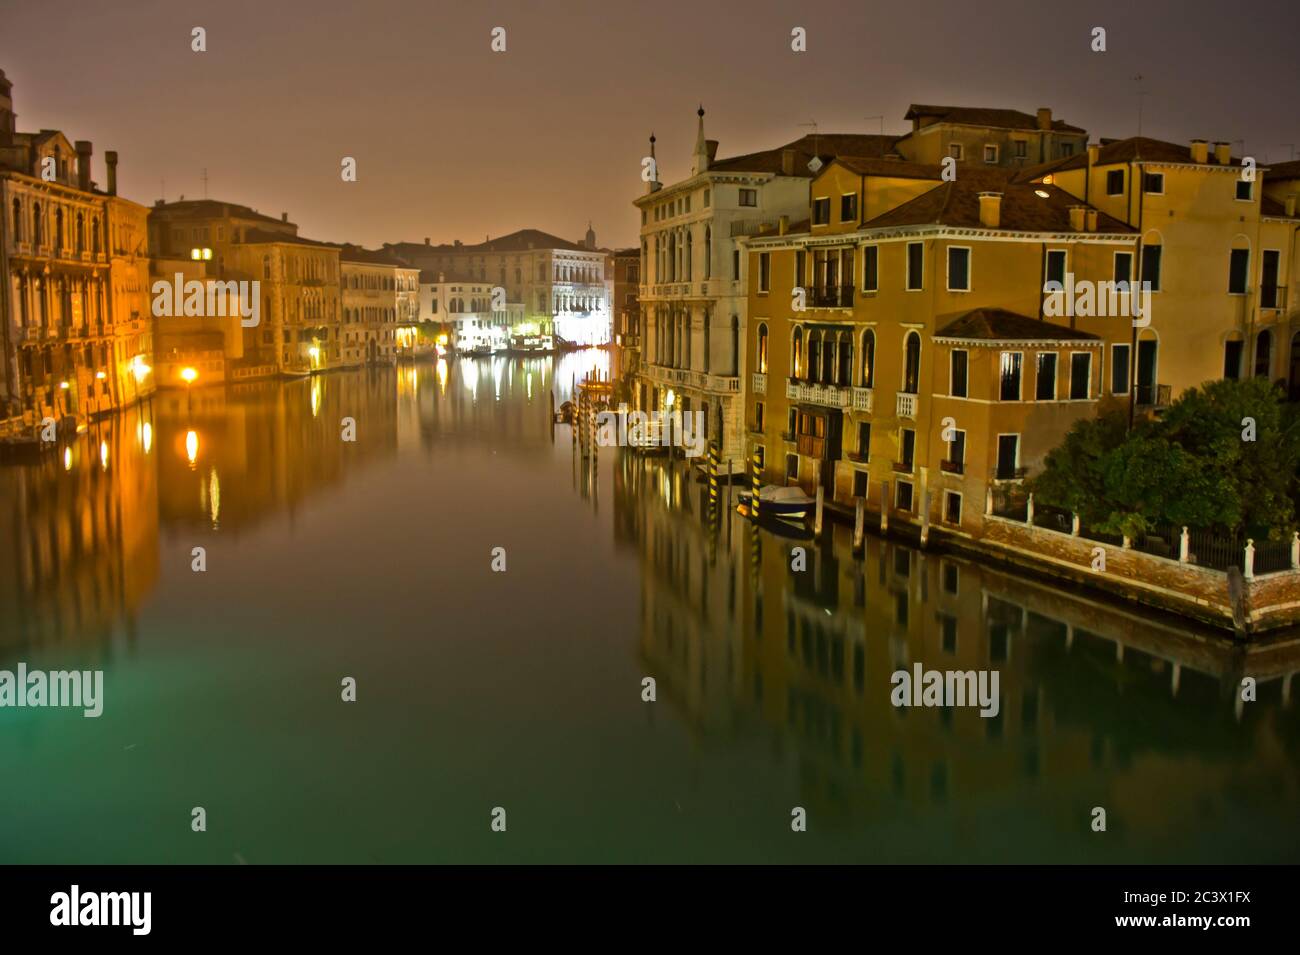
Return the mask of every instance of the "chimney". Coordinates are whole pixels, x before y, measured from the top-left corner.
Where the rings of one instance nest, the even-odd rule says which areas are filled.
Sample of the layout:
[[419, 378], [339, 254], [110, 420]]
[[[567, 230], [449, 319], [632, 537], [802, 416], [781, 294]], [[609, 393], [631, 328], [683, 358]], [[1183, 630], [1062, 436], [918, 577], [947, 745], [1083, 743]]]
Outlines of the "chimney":
[[93, 149], [91, 141], [75, 141], [75, 147], [78, 158], [78, 188], [87, 192], [91, 186], [90, 174], [91, 170], [91, 160]]
[[793, 175], [796, 151], [792, 148], [787, 148], [782, 150], [781, 162], [782, 174], [788, 176]]
[[118, 155], [116, 151], [106, 151], [105, 158], [107, 169], [107, 190], [109, 195], [117, 195], [117, 169]]
[[1000, 228], [1000, 209], [1002, 197], [1002, 192], [980, 192], [979, 197], [979, 214], [981, 225], [990, 228]]
[[424, 243], [427, 247], [431, 244], [430, 239], [430, 237], [425, 237], [424, 239]]
[[1086, 212], [1086, 230], [1089, 232], [1096, 232], [1098, 224], [1098, 211], [1095, 209], [1088, 209]]
[[1231, 144], [1227, 142], [1217, 141], [1214, 144], [1214, 150], [1215, 162], [1221, 165], [1231, 165]]
[[1052, 128], [1052, 113], [1050, 108], [1041, 107], [1037, 109], [1037, 129], [1049, 132]]
[[288, 216], [287, 212], [282, 212], [281, 221], [287, 223], [288, 221]]
[[1297, 193], [1291, 193], [1286, 196], [1285, 201], [1285, 212], [1288, 217], [1293, 217], [1296, 215], [1297, 203]]
[[1100, 145], [1095, 143], [1089, 143], [1087, 147], [1087, 159], [1089, 167], [1096, 165], [1099, 159]]
[[1076, 232], [1080, 232], [1084, 231], [1086, 218], [1086, 207], [1082, 205], [1070, 205], [1068, 212], [1071, 231]]
[[778, 222], [778, 234], [783, 236], [788, 233], [789, 223], [789, 215], [780, 215]]
[[1192, 162], [1200, 164], [1204, 164], [1208, 162], [1208, 153], [1209, 149], [1207, 141], [1202, 139], [1194, 139], [1190, 141], [1190, 149]]

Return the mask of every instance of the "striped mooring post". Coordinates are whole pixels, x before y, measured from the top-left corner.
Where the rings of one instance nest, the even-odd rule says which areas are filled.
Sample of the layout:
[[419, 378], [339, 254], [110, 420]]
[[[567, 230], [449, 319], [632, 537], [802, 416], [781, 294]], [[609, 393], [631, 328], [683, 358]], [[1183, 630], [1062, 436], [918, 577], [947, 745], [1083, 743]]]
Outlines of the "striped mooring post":
[[759, 451], [755, 450], [751, 459], [752, 474], [751, 485], [752, 496], [751, 501], [751, 515], [756, 521], [759, 516], [759, 495], [761, 483], [761, 461]]
[[718, 445], [714, 442], [710, 442], [708, 450], [708, 474], [710, 509], [710, 516], [712, 520], [716, 520], [719, 515], [719, 494], [718, 471], [720, 460], [720, 451]]

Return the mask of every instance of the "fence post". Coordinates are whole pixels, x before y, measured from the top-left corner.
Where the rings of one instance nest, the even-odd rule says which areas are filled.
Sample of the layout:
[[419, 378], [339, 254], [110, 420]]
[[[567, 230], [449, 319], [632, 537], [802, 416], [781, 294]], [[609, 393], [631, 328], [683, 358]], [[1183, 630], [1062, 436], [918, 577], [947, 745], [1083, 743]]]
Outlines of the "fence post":
[[1248, 539], [1244, 551], [1244, 559], [1243, 576], [1247, 579], [1253, 579], [1254, 575], [1254, 564], [1255, 548], [1253, 543], [1253, 539]]
[[1292, 569], [1300, 569], [1300, 532], [1293, 532], [1291, 544], [1291, 565]]
[[1034, 511], [1034, 500], [1032, 492], [1028, 495], [1027, 504], [1026, 521], [1027, 525], [1031, 527], [1033, 526]]
[[994, 500], [992, 487], [991, 485], [987, 487], [986, 493], [985, 512], [986, 516], [989, 516], [993, 514], [993, 504]]
[[1188, 560], [1189, 554], [1189, 536], [1188, 527], [1184, 525], [1181, 531], [1179, 547], [1179, 561], [1185, 564]]
[[1076, 513], [1072, 513], [1072, 520], [1071, 535], [1076, 537], [1080, 535], [1080, 530], [1081, 524], [1079, 515]]
[[1122, 549], [1131, 549], [1131, 538], [1127, 535], [1122, 535]]

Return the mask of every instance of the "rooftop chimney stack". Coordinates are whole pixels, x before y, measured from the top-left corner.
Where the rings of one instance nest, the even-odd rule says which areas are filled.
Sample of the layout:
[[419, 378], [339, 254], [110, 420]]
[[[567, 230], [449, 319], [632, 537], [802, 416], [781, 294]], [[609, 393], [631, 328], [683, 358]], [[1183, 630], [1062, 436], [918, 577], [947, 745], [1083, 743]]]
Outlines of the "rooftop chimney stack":
[[287, 212], [282, 212], [281, 221], [287, 223], [288, 221], [288, 216]]
[[980, 192], [979, 197], [979, 215], [981, 224], [988, 228], [1000, 228], [1000, 208], [1003, 193], [999, 192]]
[[1081, 205], [1071, 205], [1068, 211], [1071, 231], [1076, 232], [1081, 232], [1085, 230], [1086, 214], [1087, 210], [1085, 206]]
[[91, 160], [93, 151], [92, 142], [79, 140], [74, 143], [78, 158], [78, 188], [84, 191], [89, 191], [91, 184]]
[[782, 174], [788, 176], [793, 175], [794, 169], [794, 164], [796, 152], [791, 148], [787, 148], [782, 150], [781, 162]]
[[117, 196], [117, 169], [118, 155], [116, 151], [109, 150], [105, 154], [105, 158], [107, 170], [107, 191], [109, 195]]
[[782, 236], [787, 234], [789, 227], [789, 215], [780, 215], [778, 222], [779, 226], [778, 230], [778, 234]]
[[425, 237], [424, 240], [424, 244], [428, 247], [431, 243], [430, 237]]
[[1086, 212], [1086, 230], [1089, 232], [1096, 232], [1098, 225], [1098, 211], [1095, 209], [1088, 209]]
[[1190, 150], [1192, 162], [1200, 164], [1204, 164], [1208, 162], [1209, 147], [1207, 141], [1202, 139], [1194, 139], [1190, 141]]
[[1087, 160], [1090, 167], [1096, 165], [1099, 159], [1100, 145], [1096, 143], [1089, 143], [1087, 146]]
[[1289, 193], [1285, 199], [1285, 212], [1288, 217], [1295, 217], [1297, 208], [1297, 193]]
[[1039, 130], [1048, 131], [1052, 130], [1052, 112], [1050, 108], [1041, 107], [1037, 109], [1037, 126]]
[[1225, 165], [1231, 165], [1231, 144], [1227, 142], [1217, 141], [1214, 144], [1214, 152], [1216, 164]]

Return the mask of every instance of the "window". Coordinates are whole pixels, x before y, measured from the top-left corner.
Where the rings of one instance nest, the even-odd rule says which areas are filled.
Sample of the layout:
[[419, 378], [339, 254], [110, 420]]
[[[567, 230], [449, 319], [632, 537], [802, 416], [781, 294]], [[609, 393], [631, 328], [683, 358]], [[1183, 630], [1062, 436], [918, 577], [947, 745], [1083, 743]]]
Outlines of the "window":
[[966, 431], [954, 429], [952, 438], [947, 443], [947, 460], [950, 470], [954, 473], [963, 473], [964, 469]]
[[1257, 335], [1256, 344], [1254, 376], [1266, 378], [1270, 377], [1271, 363], [1271, 340], [1272, 336], [1270, 330], [1263, 330]]
[[758, 328], [757, 347], [757, 372], [764, 374], [768, 371], [768, 331], [766, 323], [760, 323]]
[[918, 394], [919, 384], [920, 350], [921, 344], [919, 335], [914, 331], [910, 331], [907, 336], [905, 344], [905, 359], [902, 391], [907, 394]]
[[757, 190], [750, 188], [741, 188], [739, 191], [739, 205], [742, 207], [757, 207]]
[[997, 145], [985, 144], [983, 151], [984, 162], [987, 164], [996, 164], [998, 161], [999, 150]]
[[858, 429], [858, 438], [857, 453], [860, 462], [867, 462], [869, 459], [871, 428], [871, 422], [860, 422]]
[[806, 258], [806, 251], [802, 249], [796, 251], [795, 260], [795, 275], [794, 280], [796, 287], [804, 287], [807, 279]]
[[1261, 308], [1274, 309], [1280, 307], [1278, 278], [1280, 263], [1280, 250], [1264, 250], [1262, 254], [1260, 304]]
[[1021, 397], [1021, 379], [1023, 355], [1018, 352], [1002, 352], [1000, 363], [1000, 400], [1007, 401], [1018, 401]]
[[707, 208], [711, 205], [711, 190], [706, 188], [703, 192], [703, 206]]
[[[960, 525], [961, 519], [962, 494], [951, 491], [945, 491], [944, 519], [947, 524]], [[956, 643], [956, 618], [949, 616], [943, 618], [943, 645], [946, 653], [955, 653]]]
[[915, 447], [915, 431], [911, 429], [900, 429], [900, 463], [909, 474], [913, 470]]
[[1124, 171], [1121, 169], [1107, 171], [1106, 182], [1106, 191], [1108, 196], [1122, 195], [1124, 192]]
[[830, 220], [830, 202], [829, 198], [817, 198], [813, 200], [812, 219], [812, 225], [827, 225]]
[[909, 511], [912, 509], [913, 497], [913, 487], [911, 483], [906, 481], [898, 481], [896, 493], [896, 508], [902, 511]]
[[1225, 341], [1224, 364], [1223, 378], [1228, 379], [1239, 379], [1241, 374], [1242, 359], [1244, 342], [1237, 340]]
[[1036, 363], [1036, 380], [1035, 399], [1041, 401], [1051, 401], [1056, 399], [1056, 388], [1057, 354], [1050, 352], [1037, 354]]
[[[866, 498], [868, 494], [868, 487], [869, 475], [867, 471], [863, 470], [855, 470], [853, 477], [853, 496], [857, 498]], [[859, 574], [858, 580], [862, 579]]]
[[1072, 156], [1074, 151], [1074, 144], [1068, 142], [1060, 144], [1059, 151], [1061, 156], [1065, 157]]
[[760, 272], [759, 277], [759, 292], [768, 292], [770, 289], [770, 253], [764, 252], [759, 255]]
[[1045, 282], [1055, 282], [1063, 287], [1065, 282], [1067, 255], [1065, 250], [1048, 250], [1045, 265], [1046, 270]]
[[863, 333], [862, 346], [862, 365], [861, 374], [862, 388], [874, 388], [874, 365], [875, 335], [873, 330], [869, 329]]
[[1018, 467], [1018, 452], [1019, 434], [998, 435], [998, 451], [997, 464], [995, 476], [997, 480], [1015, 480]]
[[1087, 400], [1090, 396], [1091, 353], [1071, 353], [1070, 400]]
[[964, 158], [964, 148], [962, 144], [954, 143], [949, 145], [949, 156], [954, 159], [960, 161]]
[[754, 430], [760, 432], [764, 431], [765, 423], [765, 404], [761, 401], [757, 401], [755, 404]]
[[798, 454], [791, 453], [786, 455], [786, 482], [797, 481], [799, 474], [799, 458]]
[[1253, 197], [1253, 182], [1238, 179], [1236, 183], [1236, 192], [1235, 199], [1249, 202]]
[[907, 273], [906, 286], [907, 290], [923, 290], [923, 243], [917, 242], [912, 242], [907, 244]]
[[1149, 194], [1160, 195], [1164, 193], [1164, 175], [1161, 173], [1145, 173], [1143, 179], [1144, 191]]
[[863, 248], [863, 292], [874, 292], [878, 290], [878, 258], [879, 246], [870, 245]]
[[790, 408], [788, 412], [786, 435], [789, 435], [788, 440], [792, 440], [796, 432], [798, 411], [794, 408]]
[[736, 281], [740, 280], [740, 261], [741, 261], [739, 249], [733, 250], [732, 257], [732, 279]]
[[953, 350], [950, 355], [950, 395], [954, 397], [960, 397], [964, 398], [968, 396], [968, 352], [964, 350]]
[[1013, 140], [1014, 157], [1022, 159], [1027, 157], [1027, 140]]
[[942, 569], [942, 579], [941, 584], [943, 591], [947, 594], [955, 596], [959, 594], [960, 582], [960, 568], [955, 564], [945, 561], [941, 563]]
[[856, 222], [857, 218], [857, 194], [844, 194], [841, 198], [840, 221], [846, 223]]
[[1151, 245], [1144, 248], [1142, 252], [1141, 263], [1141, 282], [1149, 284], [1149, 288], [1153, 291], [1160, 291], [1161, 265], [1161, 245]]
[[970, 291], [970, 265], [971, 249], [963, 247], [948, 247], [948, 291]]
[[1121, 282], [1126, 283], [1130, 282], [1132, 278], [1132, 253], [1126, 252], [1116, 252], [1114, 256], [1114, 280], [1117, 284]]
[[1240, 295], [1245, 294], [1247, 287], [1249, 255], [1249, 249], [1231, 249], [1230, 254], [1229, 283], [1228, 288], [1228, 293]]

